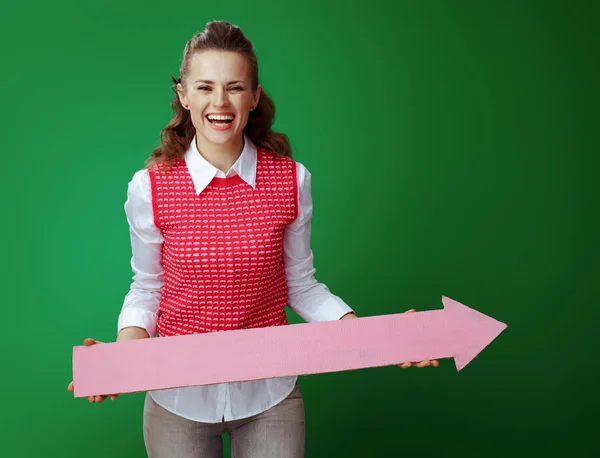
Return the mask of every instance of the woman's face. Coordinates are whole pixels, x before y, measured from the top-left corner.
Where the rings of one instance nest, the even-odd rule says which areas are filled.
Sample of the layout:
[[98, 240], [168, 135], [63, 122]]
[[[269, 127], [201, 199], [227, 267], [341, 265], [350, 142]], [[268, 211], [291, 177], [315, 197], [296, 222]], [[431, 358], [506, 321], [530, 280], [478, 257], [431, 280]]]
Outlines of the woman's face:
[[206, 142], [221, 146], [239, 147], [242, 140], [243, 130], [247, 123], [250, 111], [258, 102], [261, 90], [260, 85], [255, 93], [252, 92], [249, 64], [244, 56], [234, 52], [210, 50], [194, 53], [190, 62], [189, 73], [185, 79], [186, 86], [184, 90], [181, 84], [177, 84], [178, 94], [182, 105], [190, 111], [192, 121], [198, 135]]

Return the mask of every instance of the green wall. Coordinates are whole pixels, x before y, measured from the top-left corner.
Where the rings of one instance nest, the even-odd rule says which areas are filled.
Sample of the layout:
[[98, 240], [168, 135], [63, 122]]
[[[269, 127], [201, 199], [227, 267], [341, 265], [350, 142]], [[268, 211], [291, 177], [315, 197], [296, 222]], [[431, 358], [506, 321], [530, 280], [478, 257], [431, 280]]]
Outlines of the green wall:
[[441, 308], [441, 295], [448, 296], [508, 324], [508, 329], [459, 374], [452, 360], [442, 360], [439, 368], [404, 370], [392, 367], [301, 377], [307, 412], [307, 457], [452, 456], [598, 456], [598, 340], [598, 209], [598, 44], [599, 2], [486, 1], [265, 1], [191, 2], [123, 1], [81, 2], [3, 2], [0, 18], [2, 129], [3, 346], [3, 395], [0, 455], [4, 457], [143, 457], [142, 394], [121, 396], [117, 401], [91, 405], [65, 391], [71, 376], [71, 350], [87, 336], [108, 342], [115, 337], [117, 316], [131, 280], [129, 236], [123, 207], [128, 181], [157, 143], [159, 131], [170, 120], [170, 73], [176, 75], [184, 43], [209, 20], [224, 19], [240, 25], [256, 46], [262, 82], [278, 106], [275, 128], [290, 135], [295, 157], [312, 171], [314, 200], [313, 239], [317, 277], [364, 316]]

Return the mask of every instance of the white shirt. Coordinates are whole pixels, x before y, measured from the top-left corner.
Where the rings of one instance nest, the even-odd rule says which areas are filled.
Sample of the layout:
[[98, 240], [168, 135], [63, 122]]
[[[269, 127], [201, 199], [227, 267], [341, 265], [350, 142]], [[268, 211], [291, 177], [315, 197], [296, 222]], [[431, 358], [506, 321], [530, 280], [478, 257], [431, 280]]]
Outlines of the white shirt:
[[[147, 169], [136, 171], [128, 186], [127, 200], [124, 206], [129, 225], [132, 250], [131, 264], [134, 275], [130, 290], [125, 297], [118, 321], [118, 331], [126, 327], [133, 326], [144, 328], [151, 337], [155, 336], [163, 279], [161, 247], [163, 238], [153, 219], [150, 184]], [[304, 166], [296, 161], [298, 186], [298, 217], [285, 229], [283, 238], [285, 271], [288, 289], [288, 306], [307, 322], [338, 320], [344, 315], [353, 311], [342, 299], [332, 294], [326, 286], [316, 280], [310, 241], [312, 210], [311, 175]], [[294, 387], [297, 376], [261, 380], [218, 384], [152, 391], [148, 392], [157, 403], [173, 413], [192, 420], [211, 423], [239, 419], [260, 413], [279, 403], [289, 395]], [[198, 151], [194, 137], [184, 157], [197, 194], [201, 193], [214, 177], [223, 178], [237, 174], [255, 189], [256, 179], [257, 149], [248, 136], [244, 135], [244, 147], [242, 153], [226, 175], [204, 159]]]

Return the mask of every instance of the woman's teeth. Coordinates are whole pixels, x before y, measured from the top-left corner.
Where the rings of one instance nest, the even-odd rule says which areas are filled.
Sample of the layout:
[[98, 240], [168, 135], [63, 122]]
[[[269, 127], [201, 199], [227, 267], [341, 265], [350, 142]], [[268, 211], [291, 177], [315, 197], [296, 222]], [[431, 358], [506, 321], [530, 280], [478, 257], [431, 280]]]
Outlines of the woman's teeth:
[[208, 115], [207, 118], [211, 123], [218, 127], [222, 127], [227, 125], [233, 121], [234, 117], [235, 116], [227, 115]]

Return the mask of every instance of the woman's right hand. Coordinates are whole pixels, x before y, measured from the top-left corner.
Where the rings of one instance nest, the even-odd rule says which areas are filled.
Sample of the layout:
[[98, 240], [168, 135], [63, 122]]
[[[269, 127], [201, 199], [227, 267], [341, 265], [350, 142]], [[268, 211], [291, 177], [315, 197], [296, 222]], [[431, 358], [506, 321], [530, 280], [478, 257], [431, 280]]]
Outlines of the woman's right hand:
[[[96, 396], [88, 396], [88, 400], [90, 403], [97, 402], [103, 402], [109, 395], [98, 395]], [[90, 338], [86, 338], [83, 342], [84, 346], [89, 346], [103, 343]], [[74, 384], [72, 380], [66, 389], [70, 392], [74, 392]], [[112, 400], [116, 399], [118, 395], [116, 394], [110, 395], [111, 401]]]
[[[145, 329], [137, 327], [128, 327], [122, 329], [119, 333], [116, 340], [117, 342], [121, 341], [132, 340], [143, 338], [150, 338], [147, 332]], [[112, 394], [110, 395], [104, 395], [88, 396], [88, 400], [90, 403], [97, 402], [103, 402], [108, 396], [112, 400], [117, 398], [119, 394]], [[89, 346], [103, 343], [87, 337], [83, 342], [84, 346]], [[70, 392], [74, 392], [74, 384], [72, 380], [66, 389]]]

